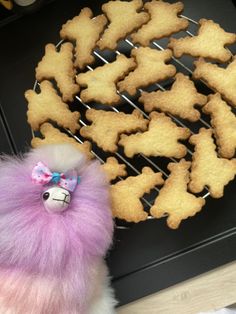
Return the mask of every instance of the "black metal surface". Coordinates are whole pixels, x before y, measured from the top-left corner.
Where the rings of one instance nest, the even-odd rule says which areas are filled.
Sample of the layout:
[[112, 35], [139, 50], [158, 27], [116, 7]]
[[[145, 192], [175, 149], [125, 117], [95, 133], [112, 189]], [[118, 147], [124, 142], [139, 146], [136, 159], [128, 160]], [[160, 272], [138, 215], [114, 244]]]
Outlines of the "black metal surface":
[[166, 226], [165, 218], [158, 221], [154, 220], [138, 224], [127, 230], [117, 230], [115, 240], [114, 247], [109, 258], [109, 263], [112, 274], [115, 278], [114, 283], [117, 293], [117, 297], [124, 304], [136, 299], [197, 275], [236, 259], [236, 214], [235, 210], [236, 198], [235, 194], [236, 184], [235, 182], [226, 188], [225, 194], [224, 198], [217, 200], [209, 198], [205, 207], [198, 215], [181, 223], [181, 227], [177, 230], [169, 230]]
[[6, 154], [15, 154], [14, 145], [12, 145], [11, 137], [9, 133], [8, 134], [9, 130], [6, 123], [3, 112], [1, 106], [0, 107], [0, 152], [2, 152]]
[[211, 270], [235, 259], [236, 255], [235, 249], [236, 237], [235, 231], [214, 241], [208, 241], [201, 246], [199, 246], [191, 250], [187, 250], [182, 253], [155, 263], [151, 266], [130, 274], [114, 282], [117, 298], [122, 301], [121, 305], [128, 303], [137, 299], [173, 285], [187, 279]]
[[[120, 305], [135, 299], [154, 292], [209, 270], [230, 261], [235, 260], [236, 254], [236, 213], [235, 209], [236, 199], [235, 191], [236, 183], [234, 182], [227, 187], [224, 198], [218, 200], [208, 199], [204, 210], [193, 218], [183, 222], [180, 229], [175, 231], [168, 229], [165, 223], [165, 219], [148, 221], [132, 226], [127, 230], [117, 230], [113, 248], [108, 257], [108, 262], [113, 278], [113, 282]], [[31, 139], [31, 132], [26, 122], [26, 103], [23, 95], [25, 90], [32, 87], [34, 82], [34, 69], [44, 52], [44, 45], [49, 42], [57, 43], [59, 39], [59, 31], [62, 24], [68, 19], [79, 13], [80, 9], [85, 6], [90, 6], [96, 14], [100, 12], [99, 7], [105, 1], [80, 1], [76, 0], [64, 1], [57, 1], [49, 4], [39, 11], [31, 15], [20, 18], [0, 29], [1, 46], [0, 53], [0, 68], [1, 74], [0, 99], [9, 128], [8, 133], [12, 135], [12, 143], [16, 142], [16, 151], [23, 151], [27, 149]], [[203, 17], [213, 19], [218, 22], [228, 31], [236, 31], [236, 10], [231, 0], [184, 0], [185, 8], [184, 14], [196, 20]], [[0, 147], [2, 151], [10, 152], [6, 144]], [[2, 142], [1, 129], [0, 129], [1, 146]], [[236, 51], [233, 47], [234, 54]]]

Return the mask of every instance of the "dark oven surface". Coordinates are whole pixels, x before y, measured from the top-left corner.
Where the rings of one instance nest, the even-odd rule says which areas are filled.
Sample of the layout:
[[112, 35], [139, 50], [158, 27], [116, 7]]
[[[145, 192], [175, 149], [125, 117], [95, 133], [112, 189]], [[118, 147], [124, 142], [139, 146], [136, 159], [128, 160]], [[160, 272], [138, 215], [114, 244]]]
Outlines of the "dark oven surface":
[[[235, 209], [236, 199], [235, 191], [236, 183], [232, 182], [226, 189], [224, 197], [218, 200], [207, 198], [207, 204], [201, 212], [193, 218], [182, 223], [179, 230], [174, 231], [167, 228], [165, 219], [157, 220], [151, 220], [135, 225], [130, 225], [128, 229], [117, 229], [115, 234], [114, 245], [108, 257], [108, 262], [117, 296], [121, 305], [207, 271], [225, 263], [235, 260], [236, 254], [236, 213]], [[1, 75], [0, 94], [1, 112], [0, 135], [1, 140], [0, 145], [1, 151], [8, 153], [25, 151], [29, 146], [31, 138], [31, 131], [26, 122], [26, 102], [24, 98], [24, 91], [32, 87], [34, 83], [34, 69], [43, 54], [45, 44], [50, 42], [55, 43], [59, 42], [59, 31], [62, 24], [68, 19], [78, 14], [81, 8], [85, 6], [90, 6], [96, 14], [100, 12], [100, 6], [104, 1], [80, 1], [76, 0], [64, 1], [56, 0], [46, 5], [39, 11], [30, 15], [19, 18], [5, 25], [0, 28], [1, 47], [0, 54], [0, 67]], [[221, 24], [227, 31], [236, 32], [236, 8], [231, 0], [184, 0], [185, 8], [184, 15], [197, 20], [203, 17], [212, 19]], [[236, 54], [236, 47], [231, 50]]]

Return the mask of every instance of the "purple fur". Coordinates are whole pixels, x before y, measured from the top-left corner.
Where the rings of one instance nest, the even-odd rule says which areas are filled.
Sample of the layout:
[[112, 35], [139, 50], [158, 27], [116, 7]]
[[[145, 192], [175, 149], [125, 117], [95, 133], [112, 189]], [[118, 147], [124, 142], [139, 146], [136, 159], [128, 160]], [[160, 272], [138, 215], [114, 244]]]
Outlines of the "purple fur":
[[[0, 164], [0, 268], [12, 272], [19, 272], [47, 277], [48, 276], [64, 278], [68, 285], [70, 285], [69, 279], [73, 277], [73, 293], [82, 299], [86, 297], [87, 290], [93, 279], [92, 269], [105, 255], [107, 250], [111, 244], [113, 231], [113, 224], [110, 206], [109, 189], [108, 184], [98, 162], [84, 163], [79, 152], [69, 145], [51, 145], [32, 151], [22, 158], [3, 157]], [[72, 195], [72, 200], [68, 208], [62, 213], [51, 214], [46, 211], [41, 200], [42, 194], [48, 187], [31, 183], [31, 171], [38, 161], [42, 161], [53, 171], [64, 171], [74, 168], [78, 169], [78, 173], [81, 177], [81, 181]]]

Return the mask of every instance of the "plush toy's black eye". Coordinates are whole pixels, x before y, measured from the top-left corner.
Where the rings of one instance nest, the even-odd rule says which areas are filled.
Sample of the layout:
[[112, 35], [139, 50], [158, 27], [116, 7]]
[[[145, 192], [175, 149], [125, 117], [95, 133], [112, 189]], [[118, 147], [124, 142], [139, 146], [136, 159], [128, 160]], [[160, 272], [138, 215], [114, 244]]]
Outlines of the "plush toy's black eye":
[[45, 192], [43, 195], [43, 199], [46, 200], [48, 199], [50, 195], [49, 192]]

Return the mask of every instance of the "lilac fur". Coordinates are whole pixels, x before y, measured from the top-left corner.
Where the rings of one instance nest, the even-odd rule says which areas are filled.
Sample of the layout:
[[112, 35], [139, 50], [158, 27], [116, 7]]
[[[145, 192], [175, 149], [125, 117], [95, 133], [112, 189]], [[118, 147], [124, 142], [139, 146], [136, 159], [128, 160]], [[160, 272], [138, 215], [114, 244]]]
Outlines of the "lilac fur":
[[[102, 258], [111, 244], [113, 231], [113, 222], [110, 207], [109, 190], [107, 182], [98, 162], [84, 163], [80, 153], [74, 148], [69, 145], [51, 145], [32, 151], [22, 158], [5, 157], [0, 162], [0, 267], [10, 272], [21, 271], [30, 275], [34, 274], [45, 277], [49, 276], [63, 278], [67, 286], [71, 285], [71, 289], [65, 288], [66, 294], [73, 290], [74, 298], [86, 299], [87, 290], [92, 289], [93, 275], [92, 271]], [[38, 161], [42, 161], [53, 171], [64, 171], [74, 168], [78, 169], [78, 173], [81, 177], [81, 182], [72, 194], [72, 200], [67, 210], [63, 213], [51, 214], [45, 211], [41, 198], [43, 192], [47, 187], [31, 183], [31, 171]]]

